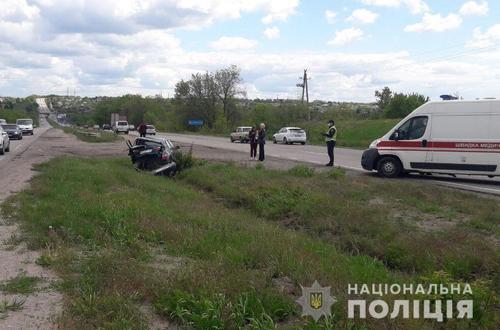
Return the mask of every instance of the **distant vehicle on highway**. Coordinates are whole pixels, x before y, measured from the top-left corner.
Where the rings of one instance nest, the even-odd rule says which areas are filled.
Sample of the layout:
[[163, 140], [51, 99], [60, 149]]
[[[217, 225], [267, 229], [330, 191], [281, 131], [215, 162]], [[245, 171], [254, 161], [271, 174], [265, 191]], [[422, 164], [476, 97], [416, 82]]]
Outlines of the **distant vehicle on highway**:
[[3, 130], [3, 129], [0, 125], [0, 155], [2, 155], [6, 152], [9, 152], [10, 150], [10, 139], [7, 132]]
[[230, 135], [230, 140], [231, 142], [238, 141], [241, 143], [245, 143], [249, 141], [249, 133], [251, 129], [252, 128], [247, 126], [243, 126], [241, 127], [237, 127]]
[[2, 124], [1, 126], [5, 132], [7, 132], [8, 135], [10, 140], [15, 140], [13, 139], [21, 140], [23, 137], [22, 131], [18, 125], [14, 124]]
[[7, 124], [7, 121], [4, 119], [0, 119], [0, 125], [5, 124]]
[[129, 125], [127, 121], [117, 121], [116, 123], [115, 121], [114, 129], [113, 129], [116, 134], [118, 134], [121, 132], [127, 134], [129, 133]]
[[29, 118], [25, 119], [18, 119], [16, 120], [16, 124], [19, 126], [22, 131], [23, 134], [28, 134], [33, 135], [34, 131], [34, 129], [33, 120]]
[[93, 128], [97, 130], [101, 128], [100, 127], [99, 125], [94, 125]]
[[423, 174], [430, 173], [457, 175], [482, 175], [492, 177], [500, 175], [500, 101], [494, 100], [480, 100], [476, 101], [452, 101], [428, 102], [417, 109], [399, 123], [384, 136], [372, 142], [368, 150], [364, 152], [361, 161], [363, 168], [370, 171], [377, 170], [380, 175], [391, 178], [396, 177], [403, 173], [415, 172]]
[[111, 125], [108, 124], [104, 124], [102, 127], [103, 130], [112, 130], [112, 129]]
[[129, 125], [129, 131], [135, 131], [135, 126], [133, 125]]
[[155, 126], [151, 125], [146, 125], [146, 134], [149, 135], [156, 135], [156, 130]]
[[277, 133], [273, 135], [273, 143], [277, 143], [279, 142], [284, 144], [288, 144], [299, 143], [305, 145], [307, 138], [306, 132], [302, 129], [298, 127], [282, 127]]

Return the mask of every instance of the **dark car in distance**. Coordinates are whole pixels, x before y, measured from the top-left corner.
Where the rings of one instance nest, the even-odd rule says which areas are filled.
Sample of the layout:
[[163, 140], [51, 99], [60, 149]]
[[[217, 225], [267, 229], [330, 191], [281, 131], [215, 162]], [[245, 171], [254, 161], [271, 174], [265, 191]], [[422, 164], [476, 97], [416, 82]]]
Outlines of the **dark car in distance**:
[[8, 135], [11, 140], [15, 139], [19, 140], [23, 139], [23, 136], [21, 128], [18, 125], [14, 124], [3, 124], [1, 125], [3, 129]]

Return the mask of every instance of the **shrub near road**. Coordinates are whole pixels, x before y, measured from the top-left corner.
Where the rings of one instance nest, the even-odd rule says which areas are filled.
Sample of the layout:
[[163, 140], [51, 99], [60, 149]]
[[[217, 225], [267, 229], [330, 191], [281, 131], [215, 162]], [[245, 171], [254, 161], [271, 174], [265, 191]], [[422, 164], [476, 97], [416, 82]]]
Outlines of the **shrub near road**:
[[113, 142], [117, 141], [119, 137], [115, 134], [110, 132], [93, 130], [81, 128], [77, 128], [66, 126], [62, 126], [52, 120], [48, 119], [48, 121], [53, 127], [58, 128], [64, 131], [65, 133], [74, 135], [76, 137], [80, 140], [85, 142], [94, 143], [98, 143]]
[[[63, 328], [146, 328], [148, 315], [142, 307], [151, 305], [156, 313], [169, 320], [201, 329], [245, 327], [267, 329], [272, 327], [316, 329], [320, 327], [361, 329], [366, 328], [402, 328], [419, 329], [439, 325], [419, 320], [348, 320], [346, 316], [346, 289], [348, 283], [404, 283], [421, 281], [424, 275], [447, 279], [447, 275], [435, 275], [434, 270], [446, 269], [455, 278], [470, 281], [481, 295], [475, 302], [480, 311], [470, 327], [490, 327], [495, 324], [495, 305], [491, 297], [496, 287], [489, 280], [498, 275], [498, 256], [487, 241], [498, 237], [498, 207], [495, 201], [437, 189], [435, 196], [430, 189], [417, 185], [401, 187], [393, 183], [347, 177], [341, 173], [321, 175], [299, 168], [288, 173], [208, 164], [195, 167], [174, 180], [155, 177], [135, 172], [126, 159], [102, 160], [59, 158], [36, 168], [42, 173], [33, 179], [31, 187], [4, 205], [4, 212], [21, 223], [31, 247], [47, 249], [39, 263], [56, 269], [63, 280], [60, 286], [67, 296], [66, 311], [60, 323]], [[339, 302], [335, 304], [333, 318], [316, 325], [300, 318], [300, 309], [294, 301], [300, 294], [300, 284], [309, 285], [315, 280], [330, 286]], [[478, 246], [463, 241], [463, 247], [453, 244], [454, 251], [442, 250], [429, 259], [421, 253], [409, 250], [411, 244], [431, 245], [426, 227], [440, 215], [447, 222], [461, 221], [450, 230], [467, 234]], [[383, 217], [383, 213], [395, 209], [404, 210], [405, 214]], [[380, 200], [370, 195], [371, 188], [383, 191]], [[452, 328], [465, 324], [450, 321], [440, 325]], [[476, 202], [490, 208], [489, 212], [472, 207]], [[326, 197], [330, 205], [321, 208]], [[442, 245], [452, 242], [445, 237]], [[381, 240], [386, 230], [385, 243]]]

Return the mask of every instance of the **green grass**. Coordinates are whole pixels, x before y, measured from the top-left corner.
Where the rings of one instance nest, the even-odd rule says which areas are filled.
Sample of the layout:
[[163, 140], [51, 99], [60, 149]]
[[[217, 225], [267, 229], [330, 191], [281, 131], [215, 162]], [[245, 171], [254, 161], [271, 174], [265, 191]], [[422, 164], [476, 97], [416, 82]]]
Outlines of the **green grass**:
[[23, 294], [25, 295], [33, 293], [36, 289], [36, 285], [40, 282], [40, 278], [20, 275], [15, 277], [0, 285], [0, 291], [9, 294]]
[[[399, 119], [340, 119], [336, 121], [336, 126], [338, 130], [337, 146], [362, 149], [367, 148], [372, 141], [384, 135], [400, 121]], [[324, 137], [320, 134], [327, 131], [327, 123], [319, 122], [305, 122], [298, 125], [307, 131], [309, 143], [314, 144], [324, 144]]]
[[[315, 175], [301, 166], [291, 169], [292, 177], [285, 172], [242, 169], [231, 165], [218, 164], [192, 168], [184, 177], [185, 181], [216, 195], [232, 207], [244, 207], [261, 217], [292, 228], [300, 228], [313, 236], [333, 244], [347, 253], [369, 255], [383, 261], [387, 267], [401, 271], [427, 273], [439, 270], [445, 270], [458, 278], [471, 279], [480, 278], [496, 272], [500, 264], [500, 260], [494, 245], [485, 240], [485, 234], [476, 223], [486, 223], [498, 229], [500, 218], [497, 214], [500, 210], [497, 201], [420, 184], [395, 182], [363, 177], [345, 177], [336, 169], [328, 173]], [[468, 220], [448, 227], [439, 227], [450, 213]], [[436, 224], [436, 230], [424, 230], [426, 224]], [[500, 281], [495, 284], [500, 288]]]
[[[482, 215], [499, 210], [496, 201], [411, 184], [400, 188], [396, 182], [351, 178], [336, 170], [326, 174], [314, 174], [301, 167], [291, 173], [208, 164], [194, 166], [175, 179], [158, 178], [134, 171], [126, 159], [82, 159], [63, 157], [38, 166], [39, 175], [32, 180], [30, 187], [2, 205], [5, 216], [20, 223], [31, 248], [48, 250], [42, 264], [55, 270], [62, 279], [59, 286], [66, 296], [66, 310], [59, 324], [63, 328], [147, 328], [146, 318], [139, 306], [151, 303], [156, 313], [172, 321], [194, 328], [267, 328], [275, 327], [317, 329], [331, 323], [337, 328], [361, 329], [370, 328], [400, 328], [419, 329], [433, 325], [419, 320], [347, 320], [346, 291], [347, 283], [413, 283], [442, 269], [449, 271], [449, 278], [484, 284], [484, 297], [475, 301], [482, 313], [472, 323], [473, 327], [488, 327], [495, 323], [496, 304], [492, 302], [493, 279], [498, 273], [498, 257], [486, 243], [475, 248], [472, 243], [484, 237], [481, 231], [463, 225], [470, 237], [457, 237], [458, 245], [448, 237], [428, 236], [414, 224], [387, 216], [387, 206], [364, 207], [374, 191], [381, 192], [387, 205], [423, 214], [421, 202], [407, 197], [415, 194], [423, 200], [487, 221], [498, 222]], [[294, 302], [300, 292], [300, 284], [309, 286], [315, 280], [331, 287], [338, 301], [333, 307], [334, 317], [318, 324], [301, 318], [299, 306]], [[286, 278], [290, 279], [293, 292], [281, 291], [275, 282]], [[422, 252], [421, 246], [441, 245], [443, 252], [432, 250], [435, 256]], [[165, 264], [165, 257], [181, 259], [179, 264]], [[478, 203], [485, 206], [484, 210], [472, 206]], [[458, 323], [450, 322], [446, 326], [453, 328]], [[445, 244], [452, 244], [453, 250], [447, 250]], [[471, 271], [462, 277], [464, 270]]]
[[52, 120], [48, 119], [48, 121], [53, 127], [62, 129], [66, 134], [72, 134], [82, 141], [92, 143], [101, 143], [114, 142], [119, 139], [119, 135], [109, 132], [101, 131], [97, 130], [80, 128], [75, 128], [66, 126], [62, 126]]

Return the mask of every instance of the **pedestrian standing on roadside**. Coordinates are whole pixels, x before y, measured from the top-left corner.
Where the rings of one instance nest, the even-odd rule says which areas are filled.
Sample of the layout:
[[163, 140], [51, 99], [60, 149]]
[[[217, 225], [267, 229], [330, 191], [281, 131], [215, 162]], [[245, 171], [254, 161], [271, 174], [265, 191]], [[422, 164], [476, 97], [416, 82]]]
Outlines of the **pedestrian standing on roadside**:
[[144, 123], [141, 123], [138, 128], [138, 130], [141, 138], [142, 137], [146, 137], [147, 127]]
[[250, 160], [254, 160], [256, 159], [257, 149], [257, 131], [254, 125], [249, 132], [250, 153]]
[[257, 140], [259, 147], [259, 161], [264, 161], [265, 159], [265, 153], [264, 148], [266, 139], [266, 135], [265, 124], [263, 123], [261, 123], [259, 129], [257, 137], [258, 137]]
[[337, 130], [335, 126], [334, 120], [329, 120], [328, 123], [328, 131], [322, 134], [325, 137], [325, 141], [327, 145], [327, 150], [329, 158], [329, 162], [324, 166], [333, 167], [334, 165], [334, 149], [336, 144], [337, 136]]

